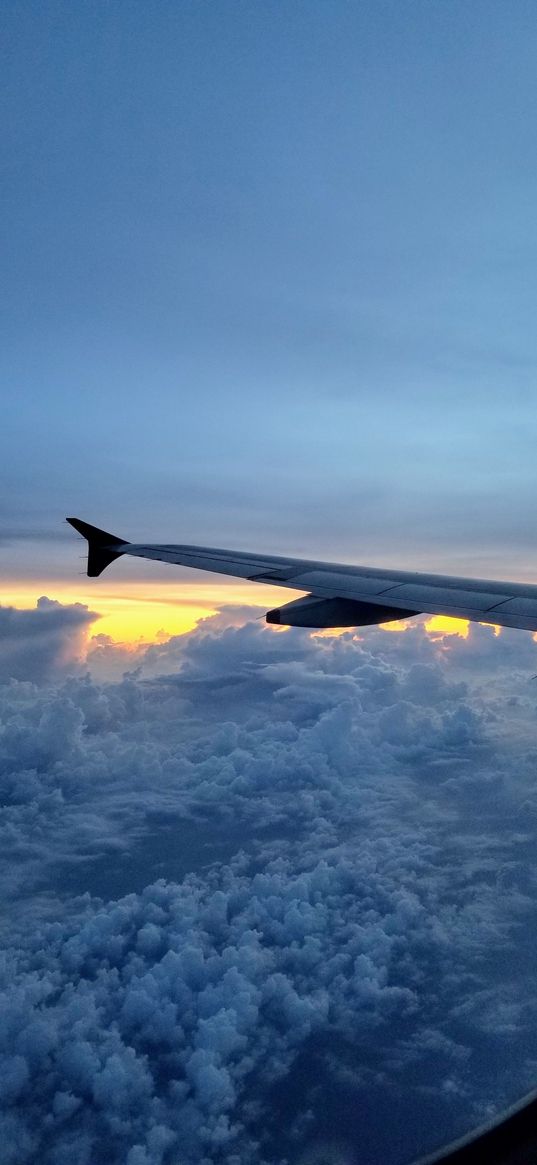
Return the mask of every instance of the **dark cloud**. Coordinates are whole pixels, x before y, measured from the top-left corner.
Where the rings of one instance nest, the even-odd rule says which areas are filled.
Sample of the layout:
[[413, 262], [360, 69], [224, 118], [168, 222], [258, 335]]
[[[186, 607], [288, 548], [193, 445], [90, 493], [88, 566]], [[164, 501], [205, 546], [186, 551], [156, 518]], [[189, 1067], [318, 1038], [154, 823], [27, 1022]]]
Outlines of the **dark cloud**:
[[46, 597], [40, 597], [34, 610], [21, 610], [10, 607], [0, 607], [0, 680], [15, 679], [41, 683], [72, 671], [83, 657], [87, 630], [99, 616], [80, 603], [65, 606]]
[[[259, 622], [227, 626], [224, 612], [191, 633], [137, 655], [137, 672], [110, 683], [84, 674], [57, 677], [55, 684], [7, 683], [0, 688], [3, 918], [3, 993], [0, 1017], [2, 1133], [8, 1164], [169, 1165], [176, 1160], [205, 1165], [326, 1160], [396, 1165], [473, 1123], [533, 1082], [537, 996], [533, 984], [535, 765], [534, 729], [537, 695], [529, 682], [537, 648], [530, 636], [475, 627], [469, 640], [433, 641], [418, 624], [399, 636], [378, 630], [332, 638], [272, 631]], [[21, 629], [56, 618], [56, 632], [78, 649], [90, 613], [42, 602]], [[101, 675], [114, 649], [101, 643], [97, 656]], [[42, 675], [54, 673], [58, 657], [51, 648]], [[18, 638], [7, 619], [5, 642]]]

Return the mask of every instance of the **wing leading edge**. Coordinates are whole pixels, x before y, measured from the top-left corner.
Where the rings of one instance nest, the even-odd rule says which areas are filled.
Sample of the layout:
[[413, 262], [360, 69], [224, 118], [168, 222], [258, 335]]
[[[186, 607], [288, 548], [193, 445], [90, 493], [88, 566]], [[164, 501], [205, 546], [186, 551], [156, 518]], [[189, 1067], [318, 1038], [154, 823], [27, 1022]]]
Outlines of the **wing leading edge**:
[[537, 632], [537, 585], [431, 574], [324, 562], [188, 545], [131, 543], [74, 518], [67, 518], [68, 522], [88, 541], [88, 576], [97, 577], [113, 561], [123, 555], [150, 559], [307, 592], [305, 598], [293, 601], [266, 614], [269, 622], [290, 625], [323, 627], [338, 626], [356, 626], [410, 617], [419, 613], [437, 614], [528, 630]]

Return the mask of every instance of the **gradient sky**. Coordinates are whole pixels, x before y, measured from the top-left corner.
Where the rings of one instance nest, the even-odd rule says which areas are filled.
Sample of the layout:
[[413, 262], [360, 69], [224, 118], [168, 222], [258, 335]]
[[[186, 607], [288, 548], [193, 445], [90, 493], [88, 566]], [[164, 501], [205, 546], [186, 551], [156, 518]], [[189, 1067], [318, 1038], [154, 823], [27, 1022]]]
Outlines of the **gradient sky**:
[[[94, 604], [98, 589], [79, 576], [81, 548], [62, 519], [72, 513], [132, 539], [196, 542], [500, 577], [537, 578], [535, 505], [537, 165], [535, 144], [537, 13], [530, 2], [306, 2], [56, 3], [24, 1], [3, 6], [4, 239], [2, 376], [5, 394], [0, 455], [4, 600], [24, 605], [43, 590]], [[115, 567], [112, 594], [128, 596], [141, 581], [185, 600], [194, 578], [134, 562]], [[187, 601], [212, 604], [209, 592], [198, 590]]]
[[537, 7], [525, 0], [352, 0], [77, 0], [2, 5], [4, 158], [2, 367], [5, 396], [0, 435], [0, 876], [0, 1139], [3, 1165], [281, 1165], [400, 1165], [486, 1120], [535, 1085], [537, 1034], [537, 905], [536, 640], [527, 633], [459, 623], [448, 637], [444, 620], [409, 620], [402, 634], [375, 627], [326, 635], [266, 626], [259, 617], [283, 592], [132, 559], [115, 562], [101, 580], [84, 577], [83, 543], [64, 522], [72, 514], [129, 539], [192, 543], [536, 581], [537, 303]]

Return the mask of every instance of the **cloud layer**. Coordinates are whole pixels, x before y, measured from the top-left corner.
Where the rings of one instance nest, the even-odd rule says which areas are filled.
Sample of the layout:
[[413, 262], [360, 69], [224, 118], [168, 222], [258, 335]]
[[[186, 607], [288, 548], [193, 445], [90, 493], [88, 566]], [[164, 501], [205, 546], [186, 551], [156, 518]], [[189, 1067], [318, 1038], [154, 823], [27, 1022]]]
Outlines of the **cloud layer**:
[[[533, 984], [536, 790], [535, 773], [535, 645], [530, 636], [474, 627], [469, 640], [433, 641], [419, 623], [401, 635], [375, 631], [333, 639], [269, 630], [257, 621], [227, 627], [225, 615], [206, 620], [196, 632], [151, 649], [137, 659], [137, 671], [111, 683], [80, 670], [66, 677], [66, 660], [77, 658], [90, 613], [43, 602], [13, 637], [13, 615], [2, 624], [18, 647], [14, 678], [0, 688], [3, 917], [1, 1043], [2, 1134], [9, 1165], [119, 1162], [134, 1165], [306, 1162], [321, 1152], [326, 1160], [397, 1165], [473, 1123], [533, 1083], [537, 997]], [[113, 647], [101, 643], [96, 659], [100, 675], [113, 658]], [[5, 634], [0, 659], [12, 649]]]

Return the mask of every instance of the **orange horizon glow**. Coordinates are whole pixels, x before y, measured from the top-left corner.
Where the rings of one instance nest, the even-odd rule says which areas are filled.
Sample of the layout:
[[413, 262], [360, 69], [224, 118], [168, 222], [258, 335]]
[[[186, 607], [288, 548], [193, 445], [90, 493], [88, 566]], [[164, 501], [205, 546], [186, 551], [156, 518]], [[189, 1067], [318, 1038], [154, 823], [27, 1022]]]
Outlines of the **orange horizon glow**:
[[[470, 621], [468, 620], [439, 615], [435, 615], [428, 618], [424, 626], [427, 632], [442, 638], [446, 636], [455, 635], [465, 639], [468, 638], [470, 627]], [[487, 626], [493, 629], [496, 638], [501, 634], [502, 629], [500, 625], [483, 621], [479, 621], [479, 626]]]
[[[428, 633], [437, 638], [449, 637], [455, 635], [465, 639], [468, 637], [470, 624], [468, 620], [438, 615], [439, 616], [428, 616], [423, 626]], [[390, 633], [406, 633], [412, 626], [412, 622], [401, 619], [377, 624], [380, 630]], [[315, 637], [337, 637], [355, 629], [344, 627], [342, 628], [329, 628], [314, 632]], [[367, 624], [365, 627], [356, 629], [358, 633], [367, 629]], [[500, 628], [496, 627], [494, 632], [499, 633]]]
[[432, 635], [441, 638], [454, 635], [464, 639], [468, 638], [470, 626], [470, 621], [441, 615], [433, 615], [428, 618], [424, 625], [427, 632]]
[[[225, 607], [236, 606], [256, 607], [261, 613], [290, 599], [287, 587], [284, 599], [280, 588], [258, 585], [254, 588], [249, 582], [196, 584], [158, 582], [154, 583], [132, 582], [119, 587], [83, 585], [46, 580], [38, 584], [13, 582], [0, 596], [0, 605], [31, 610], [42, 595], [65, 604], [82, 603], [97, 615], [89, 631], [89, 641], [100, 635], [108, 636], [113, 642], [126, 648], [161, 643], [174, 636], [185, 634], [194, 629], [200, 621], [213, 615]], [[423, 625], [427, 633], [438, 639], [453, 636], [468, 639], [470, 621], [439, 615], [427, 616]], [[405, 633], [413, 624], [401, 620], [379, 625], [381, 630], [391, 633]], [[318, 637], [333, 637], [348, 633], [352, 628], [328, 628], [312, 633]], [[493, 624], [495, 635], [500, 635], [501, 628]]]
[[135, 648], [141, 645], [162, 642], [174, 636], [188, 633], [203, 619], [213, 615], [225, 606], [249, 606], [267, 610], [282, 603], [282, 594], [277, 588], [260, 585], [254, 589], [251, 585], [238, 583], [234, 585], [213, 583], [201, 584], [154, 583], [149, 587], [146, 582], [132, 583], [119, 587], [99, 587], [98, 593], [91, 587], [78, 587], [72, 583], [43, 582], [35, 583], [13, 584], [3, 589], [0, 599], [0, 605], [24, 609], [34, 609], [38, 599], [44, 595], [65, 605], [81, 603], [98, 615], [89, 632], [90, 641], [100, 635], [109, 636], [115, 643]]

